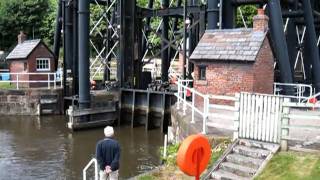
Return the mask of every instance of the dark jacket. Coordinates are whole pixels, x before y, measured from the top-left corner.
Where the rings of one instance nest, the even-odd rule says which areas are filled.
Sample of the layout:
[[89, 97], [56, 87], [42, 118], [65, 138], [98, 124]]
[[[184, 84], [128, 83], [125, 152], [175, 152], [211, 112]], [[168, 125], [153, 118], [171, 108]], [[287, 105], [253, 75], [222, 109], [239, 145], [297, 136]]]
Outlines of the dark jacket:
[[105, 170], [106, 165], [107, 166], [111, 166], [111, 170], [114, 171], [118, 170], [119, 168], [120, 150], [120, 146], [118, 142], [116, 140], [107, 138], [102, 140], [101, 140], [97, 143], [96, 150], [96, 156], [100, 169], [101, 170]]

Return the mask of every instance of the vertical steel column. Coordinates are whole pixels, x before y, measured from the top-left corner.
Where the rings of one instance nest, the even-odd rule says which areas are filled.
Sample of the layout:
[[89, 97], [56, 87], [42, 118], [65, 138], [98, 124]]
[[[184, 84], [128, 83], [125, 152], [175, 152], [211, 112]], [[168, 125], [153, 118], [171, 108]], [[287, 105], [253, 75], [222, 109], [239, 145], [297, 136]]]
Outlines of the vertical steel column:
[[218, 25], [219, 17], [218, 4], [218, 0], [207, 0], [207, 4], [208, 8], [207, 10], [208, 14], [207, 12], [208, 28], [206, 29], [217, 29]]
[[306, 37], [307, 39], [305, 40], [309, 43], [311, 62], [312, 64], [313, 80], [316, 90], [316, 92], [320, 92], [320, 65], [319, 54], [319, 50], [317, 46], [317, 40], [314, 23], [313, 10], [311, 6], [310, 0], [304, 0], [302, 1], [302, 5], [304, 12], [304, 17], [306, 24], [306, 32], [307, 36]]
[[186, 67], [187, 53], [187, 26], [186, 22], [187, 16], [187, 1], [185, 0], [184, 5], [184, 19], [183, 17], [184, 30], [183, 47], [183, 65], [182, 78], [185, 79], [186, 79], [186, 69], [185, 65]]
[[293, 79], [294, 79], [294, 68], [297, 52], [297, 46], [299, 46], [297, 37], [296, 32], [295, 20], [293, 17], [291, 20], [290, 18], [287, 26], [287, 30], [286, 34], [287, 34], [286, 38], [288, 47], [289, 57]]
[[[65, 1], [60, 1], [62, 2], [62, 6], [61, 6], [63, 21], [62, 19], [63, 25], [62, 23], [63, 35], [63, 50], [64, 52], [67, 51], [66, 48], [66, 43], [65, 26], [66, 21], [65, 8]], [[66, 58], [66, 53], [63, 53], [63, 92], [64, 96], [70, 95], [68, 94], [67, 93], [67, 82], [66, 84], [67, 75]]]
[[66, 55], [66, 66], [67, 70], [72, 69], [73, 59], [73, 46], [72, 48], [73, 38], [72, 32], [73, 30], [72, 26], [73, 22], [72, 9], [71, 1], [65, 1], [65, 25], [65, 45], [66, 51], [64, 52]]
[[[236, 14], [237, 8], [233, 3], [233, 0], [223, 0], [223, 5], [222, 20], [222, 25], [219, 25], [224, 29], [231, 29], [235, 27]], [[221, 2], [222, 0], [220, 1]]]
[[119, 34], [120, 37], [119, 38], [120, 45], [119, 47], [117, 61], [117, 79], [119, 83], [120, 87], [122, 87], [124, 86], [123, 73], [123, 69], [122, 64], [123, 64], [122, 60], [124, 60], [123, 54], [124, 50], [124, 45], [123, 47], [122, 42], [121, 29], [123, 28], [122, 24], [124, 20], [123, 19], [123, 15], [122, 4], [123, 4], [122, 0], [118, 0], [117, 3], [117, 8], [116, 15], [117, 19], [116, 19], [118, 26], [117, 25], [117, 30]]
[[[104, 38], [104, 42], [106, 50], [105, 49], [104, 53], [105, 58], [111, 49], [112, 45], [112, 35], [111, 28], [109, 28], [110, 25], [107, 25], [108, 27], [105, 34]], [[104, 81], [110, 81], [110, 66], [109, 64], [111, 60], [111, 56], [110, 56], [104, 60], [106, 64], [104, 68], [104, 78], [103, 76]], [[107, 8], [109, 8], [110, 4], [110, 0], [107, 0], [106, 5]], [[110, 10], [107, 15], [107, 18], [110, 19]], [[109, 23], [107, 22], [106, 22], [107, 24]], [[111, 24], [112, 26], [114, 25], [112, 24]]]
[[[273, 36], [275, 53], [277, 58], [280, 69], [280, 77], [282, 82], [285, 83], [293, 83], [293, 81], [292, 77], [293, 77], [290, 64], [288, 52], [288, 49], [283, 29], [283, 22], [280, 4], [281, 3], [277, 0], [269, 0], [268, 3], [268, 7], [270, 19], [270, 27], [271, 35]], [[287, 94], [291, 94], [291, 90], [287, 88], [286, 93]]]
[[60, 51], [61, 36], [62, 24], [62, 0], [59, 0], [58, 3], [58, 11], [56, 19], [56, 24], [54, 38], [54, 50], [55, 60], [56, 68], [57, 70], [59, 57]]
[[120, 78], [120, 86], [123, 87], [129, 88], [133, 88], [134, 82], [134, 49], [135, 27], [135, 5], [136, 1], [134, 0], [128, 1], [124, 0], [120, 0], [120, 65], [119, 63], [120, 69], [118, 69], [118, 71], [120, 70], [119, 74]]
[[79, 78], [78, 74], [79, 74], [78, 60], [79, 54], [78, 47], [78, 0], [73, 0], [73, 33], [72, 31], [73, 37], [73, 64], [72, 68], [73, 78], [73, 85], [72, 90], [73, 88], [73, 94], [71, 95], [75, 95], [78, 94], [79, 90]]
[[[167, 82], [168, 80], [169, 58], [169, 52], [168, 47], [165, 47], [168, 45], [166, 41], [164, 41], [169, 39], [169, 32], [168, 34], [169, 26], [169, 18], [168, 16], [164, 16], [163, 18], [162, 29], [162, 34], [161, 51], [161, 56], [162, 62], [161, 71], [162, 73], [161, 78], [162, 82]], [[162, 8], [165, 9], [169, 7], [169, 0], [162, 0]]]
[[[147, 37], [149, 36], [150, 26], [151, 18], [149, 17], [145, 19], [147, 20], [146, 21], [144, 29], [145, 35]], [[146, 51], [148, 47], [147, 46], [148, 43], [146, 39], [144, 38], [143, 37], [142, 47], [142, 51], [144, 52]], [[154, 0], [149, 0], [148, 4], [148, 8], [151, 9], [153, 8]]]
[[[179, 19], [180, 18], [176, 17], [173, 20], [172, 26], [172, 30], [173, 32], [171, 33], [175, 33], [177, 30]], [[176, 50], [174, 48], [170, 47], [169, 48], [169, 58], [171, 61], [174, 56], [176, 52]], [[182, 0], [177, 0], [176, 3], [176, 7], [177, 7], [181, 6], [182, 2]], [[176, 37], [172, 36], [170, 37], [170, 41], [174, 41], [172, 40]]]
[[[196, 24], [191, 30], [190, 28], [188, 34], [189, 39], [189, 43], [188, 56], [190, 57], [194, 50], [196, 46], [198, 41], [199, 41], [199, 24]], [[192, 73], [194, 69], [194, 64], [189, 61], [188, 62], [188, 79], [192, 79]], [[192, 14], [190, 18], [191, 24], [192, 25], [199, 20], [199, 14], [197, 13], [193, 14]], [[189, 6], [194, 6], [198, 5], [198, 0], [189, 0], [188, 3]]]
[[[299, 45], [297, 36], [296, 31], [296, 19], [294, 18], [290, 18], [285, 20], [288, 21], [285, 33], [286, 35], [287, 44], [288, 48], [289, 56], [289, 61], [290, 61], [292, 76], [294, 82], [295, 79], [295, 67], [294, 67], [296, 59], [296, 56], [298, 52], [298, 47]], [[297, 4], [297, 0], [296, 0], [288, 3], [289, 11], [296, 11], [298, 7]]]
[[89, 108], [90, 106], [90, 83], [89, 76], [90, 78], [89, 63], [89, 34], [90, 8], [89, 10], [90, 2], [87, 0], [79, 0], [79, 28], [78, 30], [79, 34], [78, 39], [79, 37], [79, 108], [82, 109]]

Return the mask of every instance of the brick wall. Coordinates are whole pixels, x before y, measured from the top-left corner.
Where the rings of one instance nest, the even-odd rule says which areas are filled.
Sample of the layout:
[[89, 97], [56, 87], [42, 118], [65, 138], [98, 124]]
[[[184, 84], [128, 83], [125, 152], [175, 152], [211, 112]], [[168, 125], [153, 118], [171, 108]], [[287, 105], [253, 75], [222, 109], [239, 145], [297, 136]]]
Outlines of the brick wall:
[[[40, 73], [44, 73], [55, 72], [55, 63], [54, 58], [50, 51], [48, 50], [44, 44], [40, 43], [33, 52], [29, 55], [28, 60], [11, 60], [10, 67], [10, 72], [13, 73], [27, 73], [27, 72], [31, 73], [35, 73], [39, 72]], [[38, 58], [49, 58], [50, 60], [50, 70], [48, 71], [37, 71], [37, 64], [36, 59]], [[19, 76], [19, 80], [34, 80], [34, 81], [38, 80], [42, 80], [47, 81], [49, 76], [45, 75], [26, 75], [24, 76]], [[21, 87], [47, 87], [49, 83], [29, 83], [31, 84], [24, 83], [20, 85], [20, 82], [19, 85]], [[10, 79], [15, 80], [16, 79], [16, 75], [12, 75]], [[27, 62], [27, 68], [28, 69], [24, 70], [24, 63]], [[51, 76], [51, 80], [53, 80], [53, 76]]]
[[55, 68], [54, 58], [52, 54], [50, 52], [45, 46], [46, 45], [40, 44], [30, 55], [28, 59], [28, 71], [31, 72], [37, 72], [36, 61], [37, 58], [49, 58], [50, 60], [50, 71], [40, 71], [43, 72], [54, 72]]
[[260, 93], [269, 94], [273, 94], [274, 74], [274, 59], [273, 54], [270, 47], [269, 40], [266, 38], [264, 41], [262, 46], [258, 54], [257, 59], [255, 63], [253, 68], [254, 76], [253, 92]]
[[194, 87], [199, 91], [205, 94], [207, 93], [219, 95], [234, 95], [235, 92], [246, 91], [253, 91], [253, 80], [254, 82], [253, 73], [253, 63], [229, 63], [217, 62], [213, 64], [201, 64], [207, 66], [206, 71], [206, 80], [199, 80], [199, 68], [197, 65], [195, 68], [195, 80]]
[[[255, 62], [220, 61], [216, 61], [197, 63], [195, 67], [195, 77], [194, 86], [196, 90], [204, 94], [227, 95], [232, 96], [236, 93], [243, 92], [252, 92], [269, 94], [273, 94], [274, 73], [273, 64], [273, 55], [269, 43], [268, 39], [266, 37], [258, 54]], [[199, 66], [206, 66], [206, 80], [199, 80]], [[202, 100], [200, 98], [196, 98], [197, 104], [201, 104]], [[220, 101], [216, 101], [216, 103], [221, 103]]]
[[[10, 72], [13, 73], [24, 73], [28, 72], [27, 67], [25, 70], [25, 64], [27, 61], [20, 60], [18, 61], [11, 61], [9, 67]], [[29, 76], [27, 75], [19, 75], [19, 81], [27, 81], [29, 80]], [[19, 83], [19, 87], [29, 87], [28, 84], [29, 83]], [[17, 75], [12, 75], [11, 74], [10, 79], [16, 81], [17, 79]]]

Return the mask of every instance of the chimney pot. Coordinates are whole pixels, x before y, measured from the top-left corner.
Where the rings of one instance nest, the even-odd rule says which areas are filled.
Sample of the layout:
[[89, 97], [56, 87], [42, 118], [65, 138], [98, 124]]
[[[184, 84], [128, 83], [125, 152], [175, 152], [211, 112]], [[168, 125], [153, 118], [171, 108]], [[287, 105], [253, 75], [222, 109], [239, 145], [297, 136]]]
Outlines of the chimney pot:
[[18, 36], [18, 44], [22, 44], [27, 38], [27, 37], [22, 30], [21, 32], [20, 30], [20, 34]]
[[255, 31], [266, 32], [268, 29], [268, 23], [269, 19], [267, 15], [266, 17], [264, 10], [262, 9], [258, 9], [258, 11], [257, 15], [253, 17], [253, 30]]

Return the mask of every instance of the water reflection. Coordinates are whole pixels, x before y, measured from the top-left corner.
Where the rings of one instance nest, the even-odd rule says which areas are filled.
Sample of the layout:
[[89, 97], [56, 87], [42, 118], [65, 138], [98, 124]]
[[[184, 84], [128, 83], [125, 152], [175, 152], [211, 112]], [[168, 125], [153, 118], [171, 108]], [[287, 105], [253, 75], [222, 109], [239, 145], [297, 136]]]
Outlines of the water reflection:
[[[0, 180], [31, 179], [81, 179], [82, 175], [82, 169], [94, 155], [96, 142], [103, 137], [103, 128], [98, 129], [71, 133], [65, 126], [66, 121], [64, 117], [59, 116], [57, 117], [45, 117], [40, 119], [36, 117], [0, 117]], [[122, 149], [121, 159], [120, 178], [124, 179], [152, 169], [160, 163], [158, 150], [163, 141], [160, 130], [145, 131], [144, 127], [140, 127], [132, 129], [128, 127], [115, 128], [116, 137], [119, 141]]]

